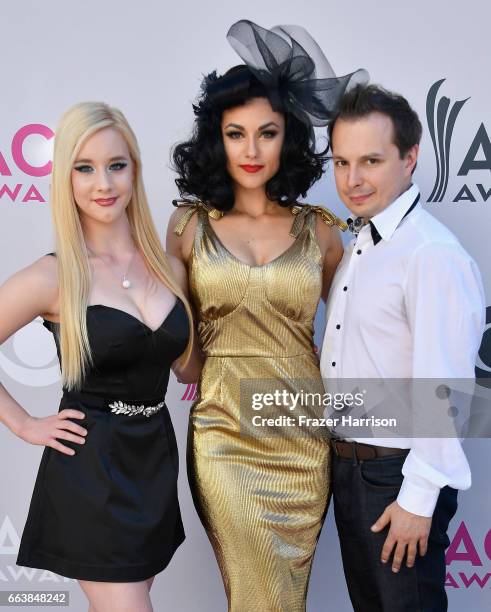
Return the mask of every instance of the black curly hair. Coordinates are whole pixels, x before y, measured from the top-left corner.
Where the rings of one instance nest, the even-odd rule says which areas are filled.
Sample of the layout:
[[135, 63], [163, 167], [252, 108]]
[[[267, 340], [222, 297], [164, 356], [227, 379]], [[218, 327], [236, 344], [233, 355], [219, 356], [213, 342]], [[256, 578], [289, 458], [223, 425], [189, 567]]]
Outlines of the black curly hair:
[[176, 184], [182, 197], [191, 196], [224, 211], [232, 209], [234, 204], [233, 182], [226, 168], [227, 163], [221, 130], [222, 114], [224, 110], [242, 105], [253, 98], [262, 97], [268, 98], [274, 110], [283, 113], [285, 120], [285, 136], [282, 148], [279, 171], [266, 183], [266, 193], [269, 199], [287, 207], [294, 204], [300, 196], [304, 197], [309, 189], [322, 175], [327, 158], [325, 150], [319, 153], [313, 151], [311, 129], [291, 113], [283, 111], [280, 106], [281, 92], [273, 97], [253, 74], [246, 65], [239, 65], [232, 68], [219, 78], [214, 71], [204, 79], [200, 98], [193, 107], [196, 118], [191, 139], [176, 145], [172, 154], [173, 168], [178, 174]]

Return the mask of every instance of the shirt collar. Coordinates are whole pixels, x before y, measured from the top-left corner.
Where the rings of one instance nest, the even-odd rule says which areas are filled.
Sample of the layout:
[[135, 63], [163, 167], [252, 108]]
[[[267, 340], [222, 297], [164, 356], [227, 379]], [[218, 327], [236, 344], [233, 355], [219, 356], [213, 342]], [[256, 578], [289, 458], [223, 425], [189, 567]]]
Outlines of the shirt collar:
[[412, 184], [410, 188], [403, 193], [387, 207], [375, 216], [371, 218], [371, 222], [379, 234], [385, 241], [389, 241], [405, 215], [419, 194], [419, 189], [416, 184]]

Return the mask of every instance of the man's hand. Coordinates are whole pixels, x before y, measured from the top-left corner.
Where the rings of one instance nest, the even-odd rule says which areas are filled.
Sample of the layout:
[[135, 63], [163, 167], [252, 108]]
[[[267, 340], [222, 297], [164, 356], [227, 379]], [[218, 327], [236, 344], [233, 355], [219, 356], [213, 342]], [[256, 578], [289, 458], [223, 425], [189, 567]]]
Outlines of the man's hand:
[[385, 510], [371, 528], [372, 532], [381, 532], [390, 522], [390, 529], [381, 552], [381, 562], [386, 563], [389, 559], [395, 545], [396, 546], [393, 558], [392, 567], [393, 572], [399, 572], [407, 548], [407, 567], [413, 568], [419, 544], [419, 555], [424, 556], [427, 550], [427, 545], [432, 519], [411, 513], [401, 508], [394, 500]]

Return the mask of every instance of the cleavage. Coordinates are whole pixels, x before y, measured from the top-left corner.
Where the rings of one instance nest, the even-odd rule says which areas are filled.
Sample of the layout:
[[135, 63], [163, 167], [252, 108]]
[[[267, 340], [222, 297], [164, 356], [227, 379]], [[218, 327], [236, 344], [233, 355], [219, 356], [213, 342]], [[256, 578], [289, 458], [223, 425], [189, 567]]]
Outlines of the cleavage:
[[[280, 243], [280, 241], [274, 241], [278, 243], [272, 253], [264, 252], [267, 250], [271, 251], [271, 240], [268, 240], [268, 234], [271, 235], [269, 228], [248, 228], [245, 226], [238, 228], [234, 231], [233, 227], [227, 227], [228, 232], [219, 232], [216, 231], [217, 223], [208, 222], [213, 234], [221, 245], [233, 258], [250, 267], [263, 267], [282, 257], [286, 252], [290, 250], [297, 240], [291, 236], [288, 244]], [[234, 248], [230, 248], [229, 244], [233, 244]], [[257, 238], [253, 235], [255, 234], [260, 236]], [[291, 224], [290, 224], [287, 231], [289, 231]], [[250, 238], [246, 238], [249, 234]]]
[[106, 288], [103, 290], [96, 285], [92, 289], [89, 299], [89, 305], [93, 306], [98, 305], [105, 306], [122, 311], [138, 320], [150, 329], [155, 330], [161, 326], [174, 307], [176, 302], [176, 296], [169, 289], [158, 283], [153, 291], [145, 293], [132, 288], [127, 290], [121, 288], [121, 291]]

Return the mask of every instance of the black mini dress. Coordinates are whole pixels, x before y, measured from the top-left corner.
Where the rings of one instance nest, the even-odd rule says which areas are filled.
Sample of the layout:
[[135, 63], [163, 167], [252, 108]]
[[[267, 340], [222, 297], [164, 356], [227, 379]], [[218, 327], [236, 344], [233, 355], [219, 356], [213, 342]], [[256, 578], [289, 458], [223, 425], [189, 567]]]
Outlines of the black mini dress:
[[[76, 455], [70, 456], [48, 447], [44, 450], [17, 559], [19, 565], [49, 570], [66, 577], [92, 581], [125, 582], [145, 580], [164, 569], [185, 537], [177, 495], [178, 459], [176, 439], [165, 401], [171, 363], [185, 350], [189, 333], [188, 318], [182, 302], [178, 299], [169, 315], [155, 331], [127, 312], [103, 305], [88, 306], [87, 323], [93, 363], [79, 392], [64, 391], [59, 410], [71, 408], [85, 412], [85, 419], [72, 419], [88, 430], [85, 445], [61, 441], [75, 450]], [[59, 356], [58, 325], [45, 321], [44, 325], [54, 334]]]

